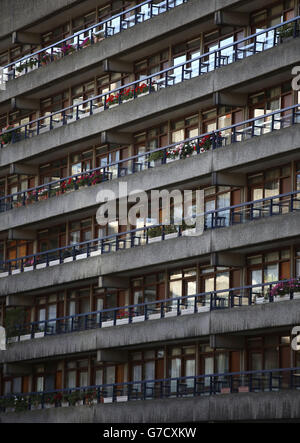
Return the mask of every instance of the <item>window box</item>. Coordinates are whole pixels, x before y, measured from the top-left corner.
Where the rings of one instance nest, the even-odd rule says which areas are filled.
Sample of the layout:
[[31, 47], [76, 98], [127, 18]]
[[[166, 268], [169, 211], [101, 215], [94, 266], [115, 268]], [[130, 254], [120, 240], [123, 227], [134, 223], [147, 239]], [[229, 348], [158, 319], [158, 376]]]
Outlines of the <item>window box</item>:
[[198, 313], [200, 313], [209, 312], [210, 310], [210, 306], [200, 306], [202, 307], [198, 307]]
[[114, 322], [112, 321], [105, 321], [107, 322], [103, 322], [102, 325], [103, 328], [110, 327], [114, 326]]
[[113, 403], [113, 398], [111, 397], [107, 397], [109, 398], [104, 398], [103, 402], [105, 403], [103, 404], [112, 403]]
[[181, 315], [193, 315], [195, 312], [194, 308], [187, 308], [189, 309], [185, 309], [181, 311]]
[[64, 408], [69, 407], [69, 402], [62, 402], [61, 404], [61, 408], [62, 407]]
[[34, 338], [37, 339], [44, 338], [45, 336], [45, 332], [38, 332], [40, 333], [35, 333]]
[[121, 397], [117, 397], [116, 400], [118, 403], [124, 402], [128, 402], [128, 396], [119, 396]]
[[300, 299], [300, 292], [296, 292], [293, 294], [294, 300]]
[[149, 320], [156, 320], [161, 319], [161, 315], [160, 313], [158, 314], [152, 314], [149, 316]]
[[160, 237], [149, 238], [148, 240], [149, 244], [152, 243], [161, 242], [162, 240], [162, 236], [158, 236]]
[[117, 320], [117, 324], [118, 326], [121, 325], [127, 325], [129, 323], [129, 319], [127, 318], [123, 319], [121, 319]]
[[267, 300], [263, 297], [257, 297], [255, 301], [255, 304], [260, 305], [258, 304], [263, 304], [268, 302], [268, 300]]
[[41, 263], [43, 264], [38, 264], [36, 267], [36, 269], [41, 269], [46, 268], [46, 263]]
[[177, 315], [177, 309], [176, 311], [174, 310], [169, 312], [168, 311], [165, 315], [165, 318], [169, 318], [176, 317]]
[[33, 266], [28, 266], [30, 267], [25, 267], [24, 270], [24, 272], [29, 272], [34, 270]]
[[145, 320], [145, 316], [136, 316], [138, 317], [133, 317], [132, 322], [133, 323], [137, 323], [146, 321]]
[[58, 260], [54, 260], [50, 262], [50, 267], [53, 266], [59, 265], [60, 263], [60, 261]]
[[22, 342], [31, 340], [31, 335], [30, 334], [26, 335], [20, 336], [20, 341]]
[[240, 388], [239, 386], [238, 392], [241, 393], [249, 393], [250, 391], [248, 386], [241, 386]]
[[222, 388], [221, 390], [221, 394], [226, 395], [231, 394], [231, 389], [229, 388]]

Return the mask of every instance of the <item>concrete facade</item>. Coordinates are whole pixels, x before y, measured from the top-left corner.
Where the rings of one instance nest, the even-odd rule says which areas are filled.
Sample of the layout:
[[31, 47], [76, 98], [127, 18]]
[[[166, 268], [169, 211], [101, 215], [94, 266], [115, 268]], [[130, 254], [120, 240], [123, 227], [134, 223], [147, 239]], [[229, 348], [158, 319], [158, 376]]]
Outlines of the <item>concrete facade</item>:
[[[300, 421], [299, 387], [291, 375], [292, 368], [300, 367], [300, 350], [292, 346], [295, 328], [300, 323], [300, 224], [299, 199], [289, 195], [300, 190], [300, 94], [291, 88], [292, 68], [299, 65], [300, 16], [294, 27], [279, 30], [277, 44], [269, 50], [271, 30], [266, 43], [250, 40], [237, 48], [247, 55], [261, 43], [263, 50], [232, 63], [225, 49], [217, 55], [220, 65], [206, 74], [195, 77], [187, 62], [185, 71], [191, 78], [107, 110], [88, 115], [59, 127], [56, 121], [51, 132], [42, 127], [40, 134], [16, 143], [5, 140], [1, 130], [5, 125], [44, 115], [43, 100], [51, 96], [50, 111], [60, 112], [57, 96], [68, 91], [68, 102], [90, 96], [86, 84], [93, 78], [94, 95], [101, 87], [98, 76], [107, 75], [107, 91], [115, 84], [129, 85], [132, 78], [141, 80], [158, 65], [163, 70], [181, 57], [185, 60], [250, 35], [258, 27], [255, 14], [263, 10], [260, 0], [189, 0], [170, 10], [54, 62], [8, 81], [0, 94], [0, 167], [0, 197], [22, 191], [22, 198], [2, 200], [0, 208], [0, 325], [6, 328], [6, 350], [0, 351], [0, 423], [108, 423], [261, 422]], [[57, 253], [58, 249], [88, 241], [118, 232], [122, 233], [139, 225], [140, 219], [122, 231], [116, 222], [104, 227], [96, 218], [100, 191], [111, 191], [119, 203], [119, 185], [126, 183], [129, 192], [198, 189], [203, 197], [196, 237], [183, 229], [182, 236], [175, 237], [172, 224], [164, 239], [159, 239], [160, 233], [148, 231], [146, 244], [101, 254], [99, 249], [73, 258], [67, 255], [35, 267], [27, 256]], [[222, 129], [233, 124], [242, 124], [237, 130], [244, 140], [233, 143], [233, 131], [228, 129], [226, 146], [197, 155], [103, 182], [61, 194], [52, 187], [53, 196], [31, 202], [27, 189], [49, 184], [49, 180], [64, 180], [76, 171], [84, 175], [94, 168], [119, 159], [121, 170], [130, 156], [196, 136], [204, 151], [201, 134]], [[15, 47], [25, 51], [25, 44], [42, 45], [41, 36], [68, 22], [72, 29], [76, 19], [94, 11], [97, 17], [107, 0], [16, 1], [14, 7], [4, 0], [4, 13], [0, 20], [0, 48], [12, 57]], [[34, 392], [49, 393], [78, 388], [85, 394], [89, 386], [101, 386], [102, 404], [50, 408], [17, 413], [4, 396], [21, 396]], [[181, 394], [179, 387], [189, 388], [189, 377], [213, 375], [218, 381], [218, 395]], [[155, 380], [149, 401], [127, 401], [125, 384], [141, 382]], [[300, 0], [296, 0], [290, 11], [284, 2], [279, 16], [258, 25], [267, 29], [275, 22], [300, 14]], [[177, 382], [177, 392], [168, 399], [158, 399], [154, 394], [160, 379]], [[260, 384], [269, 379], [274, 393], [260, 387], [253, 393], [247, 373], [255, 370]], [[234, 373], [242, 384], [241, 394], [231, 394], [223, 374]], [[241, 213], [236, 206], [245, 203], [249, 221], [240, 224], [236, 220]], [[254, 116], [260, 116], [253, 131], [260, 130], [260, 135], [249, 137], [249, 120]], [[116, 402], [110, 404], [111, 385], [121, 393]], [[271, 109], [280, 110], [273, 121], [265, 116]], [[281, 109], [296, 105], [293, 118]], [[275, 0], [266, 0], [263, 7], [271, 9], [276, 4]], [[61, 323], [70, 332], [56, 335]], [[215, 209], [220, 210], [214, 220], [207, 212]], [[231, 223], [227, 223], [228, 213], [221, 209], [230, 207]], [[105, 327], [97, 328], [100, 312]], [[285, 368], [289, 375], [273, 376]], [[273, 206], [260, 199], [274, 198]], [[15, 260], [15, 267], [8, 272], [10, 260]], [[4, 204], [12, 204], [14, 209], [5, 211]], [[229, 307], [232, 301], [242, 305]]]

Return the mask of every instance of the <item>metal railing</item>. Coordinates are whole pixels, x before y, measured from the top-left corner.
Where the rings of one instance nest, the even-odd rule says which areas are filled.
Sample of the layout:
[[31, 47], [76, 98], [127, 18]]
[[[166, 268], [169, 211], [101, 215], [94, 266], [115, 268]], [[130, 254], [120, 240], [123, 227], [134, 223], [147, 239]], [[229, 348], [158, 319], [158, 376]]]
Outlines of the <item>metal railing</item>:
[[109, 384], [51, 391], [20, 394], [16, 393], [8, 396], [0, 397], [0, 409], [1, 413], [10, 412], [23, 412], [31, 410], [44, 409], [53, 407], [58, 408], [64, 406], [94, 405], [107, 403], [154, 400], [164, 399], [185, 398], [231, 394], [246, 393], [279, 392], [289, 390], [300, 390], [300, 368], [289, 368], [285, 369], [279, 369], [230, 373], [226, 372], [207, 375], [191, 376], [176, 378], [158, 379]]
[[82, 30], [53, 44], [25, 56], [1, 68], [2, 72], [2, 76], [5, 82], [32, 71], [59, 59], [67, 56], [88, 46], [93, 45], [99, 41], [115, 35], [140, 23], [142, 23], [156, 16], [166, 12], [188, 1], [189, 0], [147, 0], [133, 7], [112, 16], [100, 22]]
[[[96, 256], [137, 247], [174, 238], [179, 238], [183, 236], [197, 235], [197, 224], [205, 230], [219, 229], [284, 214], [292, 213], [300, 210], [300, 198], [298, 198], [299, 191], [287, 193], [267, 198], [243, 203], [236, 205], [222, 208], [195, 215], [193, 219], [182, 220], [180, 225], [170, 225], [158, 224], [137, 229], [79, 243], [74, 244], [51, 250], [0, 262], [0, 269], [5, 276], [8, 275], [30, 271]], [[192, 224], [195, 218], [195, 225]]]
[[247, 37], [236, 42], [230, 44], [177, 65], [158, 72], [144, 78], [99, 95], [86, 100], [78, 104], [70, 106], [50, 114], [31, 121], [27, 123], [2, 132], [2, 141], [4, 136], [6, 141], [15, 143], [79, 120], [86, 117], [109, 109], [113, 106], [117, 106], [125, 102], [136, 99], [142, 96], [150, 94], [182, 82], [208, 73], [212, 71], [266, 50], [278, 45], [281, 41], [280, 30], [287, 29], [285, 28], [291, 26], [291, 37], [295, 38], [299, 36], [299, 25], [300, 15], [293, 19]]
[[[149, 321], [181, 316], [199, 314], [217, 310], [230, 309], [280, 301], [300, 299], [300, 279], [293, 279], [245, 286], [209, 292], [176, 298], [149, 301], [144, 303], [113, 308], [92, 312], [33, 322], [21, 325], [17, 324], [7, 329], [7, 340], [8, 344], [24, 341], [43, 338], [49, 336], [57, 335], [132, 324]], [[281, 284], [283, 289], [280, 289]]]
[[126, 159], [110, 163], [105, 166], [93, 169], [25, 190], [14, 193], [0, 198], [0, 212], [4, 212], [10, 210], [57, 196], [65, 193], [68, 191], [74, 191], [86, 186], [92, 186], [113, 179], [136, 173], [178, 160], [186, 157], [179, 156], [171, 158], [169, 153], [180, 145], [190, 145], [190, 152], [189, 156], [201, 154], [214, 149], [225, 147], [234, 143], [240, 142], [275, 131], [283, 129], [300, 123], [300, 103], [286, 108], [285, 108], [214, 131], [157, 149], [133, 156]]

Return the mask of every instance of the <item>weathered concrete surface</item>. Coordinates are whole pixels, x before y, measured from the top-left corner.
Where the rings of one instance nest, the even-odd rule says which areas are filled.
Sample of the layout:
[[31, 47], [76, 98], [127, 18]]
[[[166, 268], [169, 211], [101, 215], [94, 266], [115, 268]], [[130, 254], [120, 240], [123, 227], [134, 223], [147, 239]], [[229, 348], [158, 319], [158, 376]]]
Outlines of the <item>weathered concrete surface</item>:
[[198, 257], [205, 256], [215, 252], [227, 251], [256, 246], [262, 247], [269, 242], [274, 245], [277, 240], [291, 240], [300, 236], [300, 212], [297, 212], [254, 221], [241, 225], [225, 228], [206, 231], [203, 235], [197, 237], [185, 236], [181, 238], [171, 239], [130, 249], [120, 251], [80, 260], [73, 262], [6, 277], [0, 278], [0, 297], [12, 294], [20, 294], [40, 288], [45, 288], [76, 281], [82, 281], [100, 276], [134, 271], [138, 273], [143, 268], [160, 265], [165, 266]]
[[233, 172], [256, 162], [258, 171], [263, 168], [262, 161], [268, 162], [277, 160], [278, 164], [282, 164], [282, 155], [288, 160], [288, 155], [295, 156], [296, 152], [300, 146], [300, 125], [288, 128], [243, 142], [230, 145], [223, 149], [218, 149], [193, 158], [175, 162], [108, 182], [99, 185], [47, 200], [0, 214], [0, 232], [20, 226], [25, 226], [43, 221], [48, 218], [57, 217], [84, 209], [97, 208], [97, 195], [100, 190], [111, 190], [118, 198], [119, 184], [126, 182], [130, 193], [137, 189], [147, 191], [154, 189], [162, 189], [177, 183], [180, 177], [180, 183], [195, 180], [206, 180], [209, 185], [211, 173], [229, 170]]
[[13, 2], [10, 0], [1, 0], [1, 18], [0, 39], [13, 32], [14, 31], [27, 27], [36, 22], [46, 18], [48, 16], [58, 12], [60, 9], [72, 6], [78, 2], [78, 0], [55, 0], [55, 2], [50, 2], [47, 0], [14, 0]]
[[120, 404], [109, 404], [90, 407], [86, 406], [78, 407], [52, 409], [22, 413], [16, 413], [0, 414], [0, 423], [103, 423], [107, 424], [118, 423], [163, 423], [206, 422], [229, 422], [262, 421], [260, 422], [288, 420], [300, 421], [300, 396], [298, 391], [287, 391], [275, 393], [257, 393], [226, 395], [185, 399], [173, 399], [131, 402]]
[[270, 304], [201, 313], [192, 315], [155, 320], [128, 325], [93, 330], [54, 336], [9, 345], [6, 351], [0, 352], [0, 363], [11, 363], [63, 356], [86, 352], [95, 352], [102, 349], [123, 349], [127, 347], [140, 345], [153, 344], [177, 340], [194, 339], [220, 334], [230, 334], [256, 330], [286, 327], [291, 329], [296, 325], [300, 324], [300, 301], [296, 300]]
[[210, 73], [176, 85], [152, 94], [103, 112], [98, 113], [67, 125], [15, 144], [9, 145], [1, 150], [0, 157], [0, 163], [2, 167], [12, 163], [20, 162], [46, 152], [57, 149], [63, 145], [78, 142], [88, 137], [96, 136], [102, 132], [124, 127], [174, 109], [200, 101], [214, 93], [229, 88], [234, 88], [249, 81], [256, 81], [276, 71], [287, 68], [298, 63], [300, 59], [299, 50], [299, 40], [295, 39], [285, 44], [284, 52], [280, 46], [224, 67]]
[[[27, 94], [39, 90], [43, 87], [48, 84], [52, 86], [53, 82], [58, 83], [65, 80], [68, 76], [78, 76], [80, 72], [97, 66], [98, 70], [101, 63], [108, 58], [119, 57], [136, 48], [147, 45], [155, 39], [164, 39], [171, 32], [177, 31], [191, 24], [206, 17], [211, 16], [211, 26], [213, 26], [213, 15], [218, 9], [226, 7], [230, 5], [236, 6], [241, 0], [220, 0], [216, 1], [206, 0], [191, 0], [186, 4], [181, 5], [169, 11], [167, 21], [164, 13], [132, 28], [127, 32], [125, 31], [101, 42], [93, 46], [40, 69], [31, 72], [14, 80], [8, 81], [6, 91], [0, 92], [0, 103], [23, 94]], [[69, 0], [61, 3], [75, 3], [77, 2]], [[199, 25], [199, 32], [201, 32], [201, 22]], [[203, 23], [206, 25], [208, 20], [207, 18]], [[37, 9], [41, 11], [41, 6]]]

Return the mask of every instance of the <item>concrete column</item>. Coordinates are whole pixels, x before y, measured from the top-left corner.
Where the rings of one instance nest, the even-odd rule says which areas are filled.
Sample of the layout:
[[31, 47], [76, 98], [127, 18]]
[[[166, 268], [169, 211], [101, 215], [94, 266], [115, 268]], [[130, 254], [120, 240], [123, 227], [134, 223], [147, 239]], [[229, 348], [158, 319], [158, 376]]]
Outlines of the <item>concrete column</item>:
[[215, 13], [215, 24], [219, 26], [229, 25], [232, 26], [248, 26], [250, 23], [250, 14], [246, 13], [233, 12], [229, 11], [224, 11], [220, 10]]
[[134, 71], [134, 64], [130, 62], [126, 62], [114, 59], [107, 59], [103, 61], [103, 68], [104, 72], [126, 73], [133, 73]]
[[21, 164], [11, 164], [9, 173], [12, 175], [18, 174], [19, 175], [23, 175], [34, 176], [38, 175], [39, 171], [39, 170], [38, 166], [34, 166]]
[[223, 186], [242, 187], [246, 187], [247, 185], [247, 175], [245, 174], [231, 173], [213, 172], [212, 175], [212, 186]]
[[11, 109], [14, 110], [27, 110], [38, 111], [40, 108], [40, 102], [38, 99], [18, 98], [12, 98], [11, 101]]
[[245, 344], [245, 340], [243, 336], [225, 336], [213, 335], [211, 336], [210, 337], [210, 347], [214, 349], [220, 349], [235, 350], [244, 349]]
[[101, 144], [109, 144], [126, 145], [133, 144], [134, 140], [132, 134], [125, 133], [119, 132], [114, 132], [106, 131], [101, 133]]
[[25, 44], [40, 45], [41, 43], [41, 35], [36, 33], [16, 31], [12, 33], [12, 44]]
[[225, 253], [221, 252], [223, 253], [212, 253], [211, 256], [211, 266], [218, 267], [242, 267], [246, 265], [246, 260], [244, 255], [235, 253]]
[[102, 288], [113, 289], [129, 289], [130, 285], [130, 280], [129, 278], [121, 277], [113, 277], [106, 276], [102, 277], [99, 277], [99, 288], [104, 289]]
[[225, 106], [242, 107], [246, 107], [248, 103], [248, 95], [246, 94], [227, 92], [215, 92], [213, 95], [213, 101], [215, 106]]
[[9, 241], [20, 240], [28, 240], [33, 241], [37, 239], [37, 235], [36, 231], [27, 230], [23, 229], [10, 229], [8, 233], [8, 239]]
[[118, 350], [114, 351], [103, 350], [99, 350], [97, 353], [97, 360], [98, 362], [107, 363], [127, 363], [128, 361], [128, 352], [126, 351], [122, 351]]

